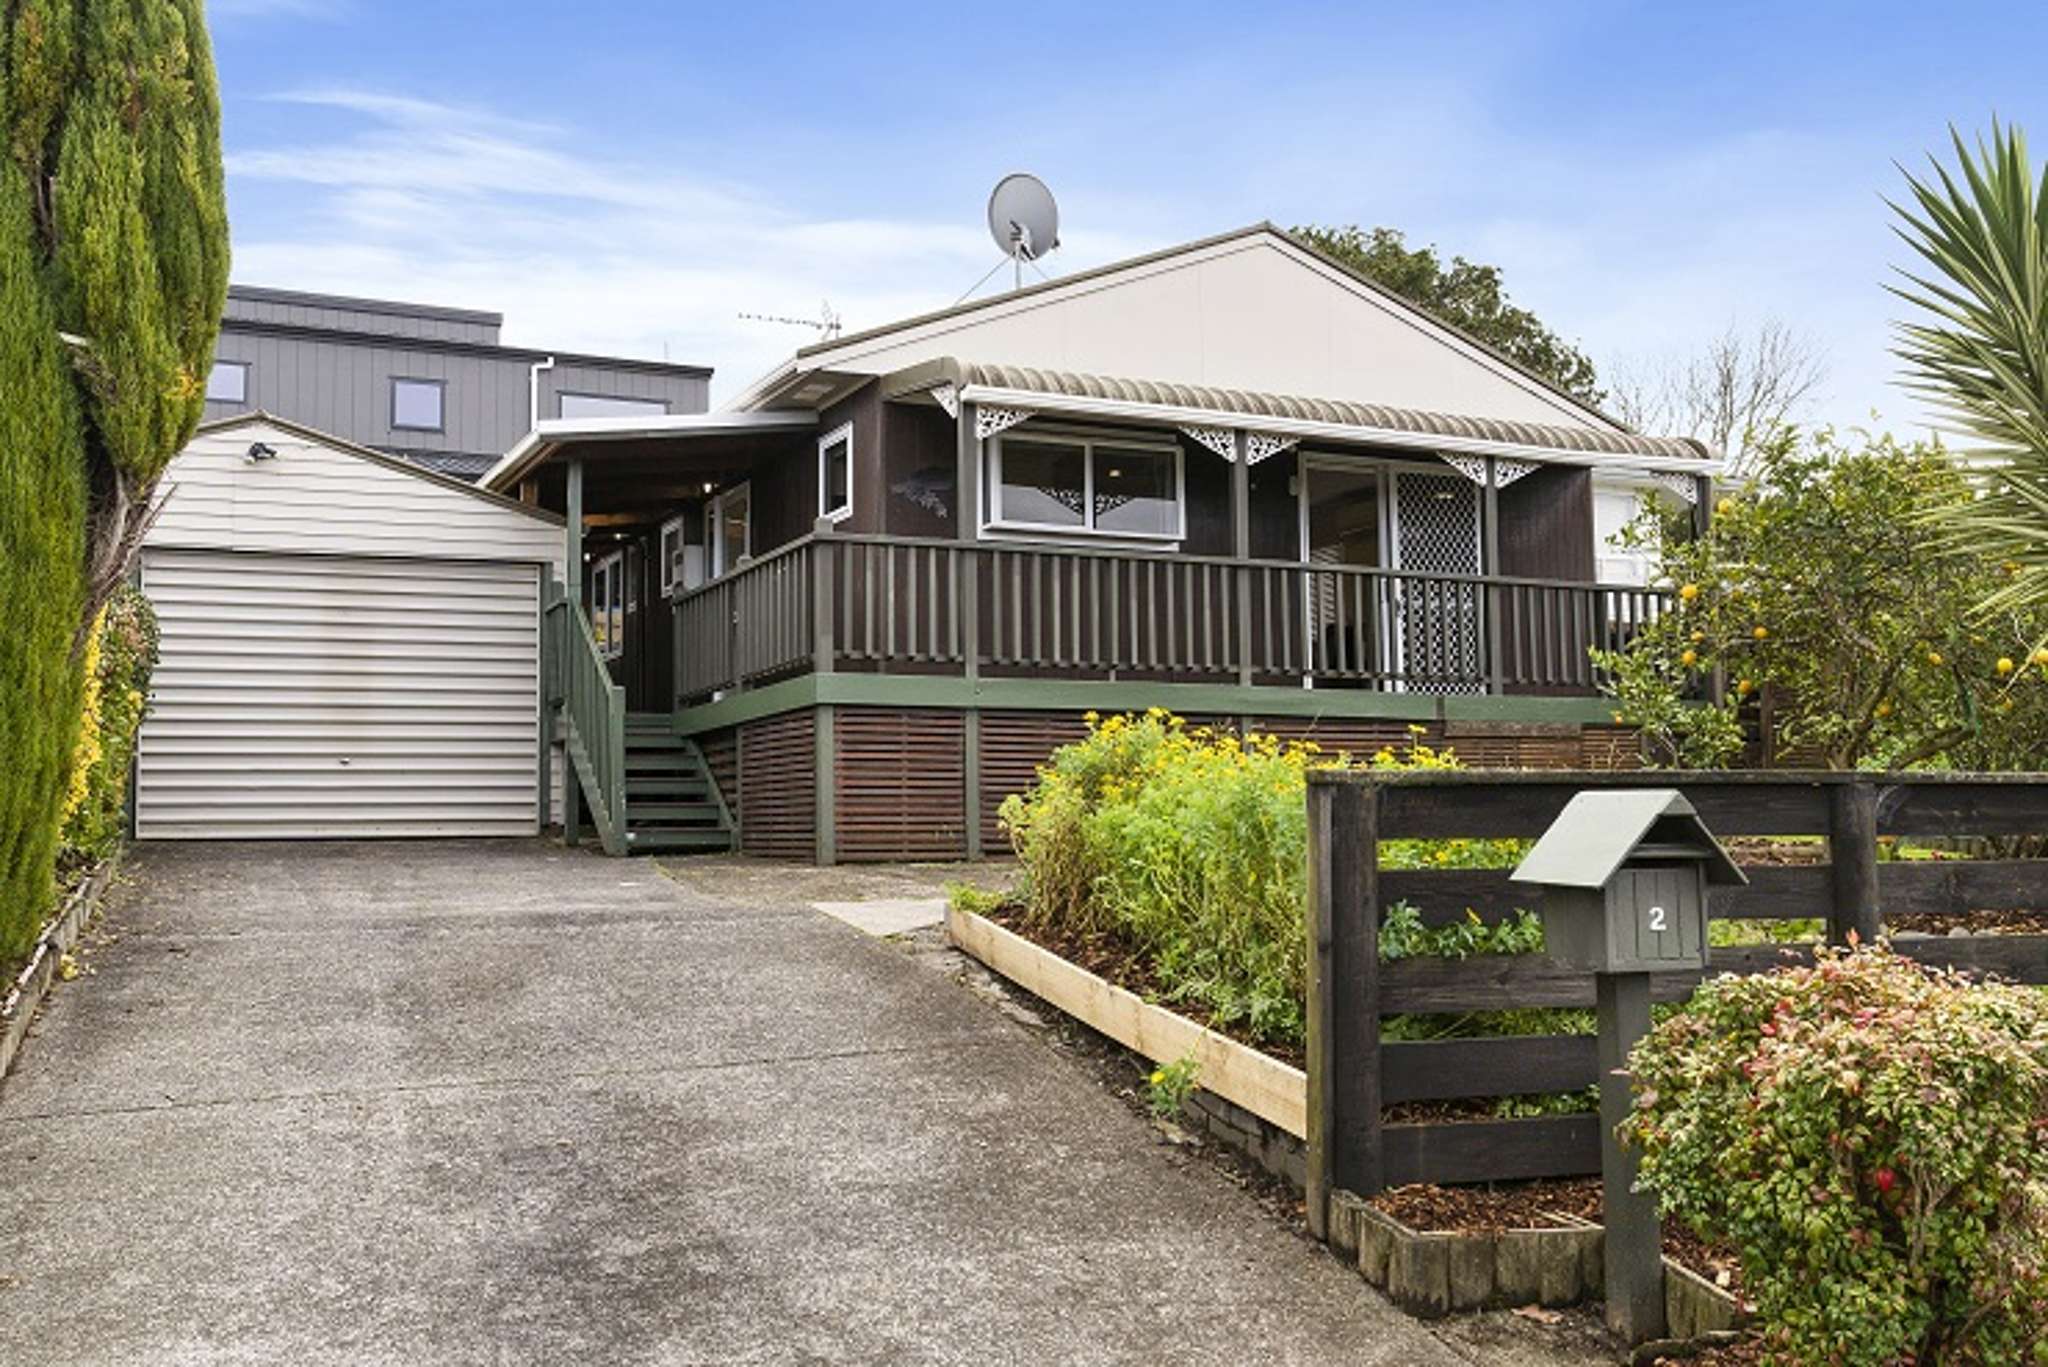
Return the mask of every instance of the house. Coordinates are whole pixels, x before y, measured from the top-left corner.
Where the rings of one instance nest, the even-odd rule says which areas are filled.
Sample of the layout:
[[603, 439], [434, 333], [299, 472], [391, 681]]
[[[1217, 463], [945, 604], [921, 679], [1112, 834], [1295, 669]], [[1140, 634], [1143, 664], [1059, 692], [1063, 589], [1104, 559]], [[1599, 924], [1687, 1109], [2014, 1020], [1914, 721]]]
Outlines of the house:
[[636, 847], [638, 747], [682, 743], [714, 775], [722, 823], [748, 852], [822, 860], [973, 856], [997, 847], [996, 808], [1057, 745], [1081, 733], [1083, 712], [1164, 706], [1185, 715], [1373, 750], [1422, 728], [1478, 762], [1554, 766], [1634, 763], [1634, 742], [1599, 696], [1588, 647], [1619, 644], [1665, 602], [1608, 537], [1615, 513], [1647, 492], [1704, 517], [1717, 456], [1696, 442], [1635, 433], [1270, 225], [1261, 225], [806, 347], [715, 414], [542, 420], [481, 479], [482, 487], [565, 517], [566, 608], [551, 648], [582, 800], [564, 811], [572, 830], [586, 807], [609, 849]]
[[711, 371], [705, 367], [509, 347], [500, 343], [502, 316], [498, 313], [235, 285], [231, 287], [206, 391], [205, 419], [216, 421], [260, 411], [472, 481], [541, 418], [638, 417], [704, 412]]

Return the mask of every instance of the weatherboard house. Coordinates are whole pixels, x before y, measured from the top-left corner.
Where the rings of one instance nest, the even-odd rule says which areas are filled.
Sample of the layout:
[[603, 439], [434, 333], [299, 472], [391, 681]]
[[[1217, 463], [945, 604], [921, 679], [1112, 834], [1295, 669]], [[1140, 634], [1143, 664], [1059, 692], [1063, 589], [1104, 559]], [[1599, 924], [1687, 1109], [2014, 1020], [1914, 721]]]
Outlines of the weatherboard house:
[[[971, 857], [1000, 848], [996, 807], [1095, 711], [1165, 707], [1189, 718], [1305, 736], [1358, 752], [1405, 741], [1417, 726], [1477, 763], [1524, 767], [1630, 765], [1636, 746], [1602, 699], [1588, 649], [1622, 643], [1666, 601], [1612, 534], [1646, 496], [1704, 512], [1716, 454], [1693, 441], [1638, 434], [1269, 225], [1260, 225], [806, 347], [713, 413], [543, 418], [469, 489], [322, 446], [328, 477], [366, 486], [367, 507], [406, 508], [380, 552], [419, 565], [457, 544], [436, 525], [449, 516], [475, 531], [465, 574], [393, 585], [389, 558], [358, 568], [381, 593], [373, 626], [425, 652], [346, 719], [382, 752], [375, 791], [390, 833], [463, 832], [470, 777], [452, 741], [488, 689], [497, 792], [519, 798], [491, 828], [593, 830], [609, 851], [724, 848], [819, 860]], [[319, 639], [353, 630], [345, 591], [294, 617], [293, 638], [355, 680], [368, 647]], [[212, 432], [202, 481], [317, 485], [240, 454], [251, 432]], [[310, 769], [279, 791], [356, 782], [363, 763], [344, 724], [307, 743]], [[310, 677], [287, 706], [316, 713], [334, 690]], [[181, 642], [167, 623], [164, 667], [176, 710]], [[147, 834], [152, 738], [145, 732], [138, 801]], [[204, 722], [212, 731], [249, 723], [228, 708]]]

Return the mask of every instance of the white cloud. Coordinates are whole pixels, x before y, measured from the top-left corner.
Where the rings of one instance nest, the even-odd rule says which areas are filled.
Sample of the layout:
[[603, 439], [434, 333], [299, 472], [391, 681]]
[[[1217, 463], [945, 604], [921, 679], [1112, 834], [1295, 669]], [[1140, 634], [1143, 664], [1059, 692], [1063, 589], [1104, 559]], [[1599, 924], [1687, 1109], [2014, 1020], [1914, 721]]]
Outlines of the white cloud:
[[[352, 127], [291, 145], [237, 149], [228, 156], [232, 209], [252, 226], [237, 231], [235, 274], [243, 282], [493, 308], [505, 313], [507, 342], [704, 363], [717, 366], [716, 396], [733, 393], [814, 336], [799, 328], [740, 319], [743, 312], [813, 317], [827, 300], [851, 330], [950, 303], [997, 259], [975, 215], [947, 222], [872, 217], [808, 218], [756, 190], [572, 152], [570, 134], [554, 127], [420, 99], [365, 90], [327, 89], [276, 97], [341, 115]], [[1155, 244], [1086, 233], [1063, 254], [1070, 269]]]

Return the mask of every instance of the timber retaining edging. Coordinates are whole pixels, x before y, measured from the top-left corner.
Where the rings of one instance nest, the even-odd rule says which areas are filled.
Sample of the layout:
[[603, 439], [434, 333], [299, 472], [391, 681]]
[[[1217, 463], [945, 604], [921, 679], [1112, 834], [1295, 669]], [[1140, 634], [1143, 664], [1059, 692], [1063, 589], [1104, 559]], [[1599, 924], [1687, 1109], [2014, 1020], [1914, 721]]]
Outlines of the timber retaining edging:
[[67, 897], [60, 911], [47, 923], [32, 948], [29, 959], [0, 1002], [0, 1083], [4, 1081], [25, 1043], [27, 1034], [39, 1007], [56, 980], [60, 962], [75, 947], [85, 927], [98, 912], [120, 862], [122, 852], [118, 851], [103, 861]]

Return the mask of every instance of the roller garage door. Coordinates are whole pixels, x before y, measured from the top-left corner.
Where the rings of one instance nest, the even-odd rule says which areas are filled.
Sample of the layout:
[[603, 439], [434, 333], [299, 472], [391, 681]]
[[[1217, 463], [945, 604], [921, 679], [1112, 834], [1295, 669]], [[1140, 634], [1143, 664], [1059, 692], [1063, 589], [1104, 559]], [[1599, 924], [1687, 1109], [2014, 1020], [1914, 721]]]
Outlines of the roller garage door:
[[532, 564], [336, 556], [146, 547], [143, 582], [160, 618], [163, 646], [138, 754], [136, 827], [142, 839], [530, 835], [537, 829], [538, 569]]

